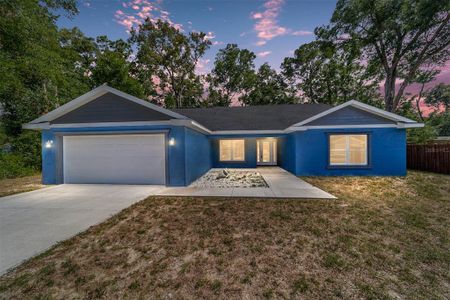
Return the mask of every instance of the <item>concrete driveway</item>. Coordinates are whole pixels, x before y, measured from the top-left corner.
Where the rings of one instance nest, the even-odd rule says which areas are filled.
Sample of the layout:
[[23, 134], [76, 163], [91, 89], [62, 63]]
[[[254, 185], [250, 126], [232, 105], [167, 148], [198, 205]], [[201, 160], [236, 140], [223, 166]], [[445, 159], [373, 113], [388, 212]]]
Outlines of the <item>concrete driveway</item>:
[[112, 215], [138, 201], [155, 194], [164, 188], [163, 186], [109, 185], [61, 185], [34, 191], [0, 198], [0, 274], [5, 273], [8, 269], [17, 265], [24, 260], [42, 252], [58, 242], [73, 236], [93, 225], [100, 223]]

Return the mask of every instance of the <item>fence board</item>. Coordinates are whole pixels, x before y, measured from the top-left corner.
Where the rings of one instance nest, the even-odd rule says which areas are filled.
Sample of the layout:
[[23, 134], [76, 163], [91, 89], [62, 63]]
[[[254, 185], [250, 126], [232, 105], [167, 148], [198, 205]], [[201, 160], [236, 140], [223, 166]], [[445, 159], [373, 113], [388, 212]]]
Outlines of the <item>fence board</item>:
[[409, 169], [427, 171], [446, 174], [450, 174], [450, 144], [425, 144], [421, 145], [415, 144], [407, 144], [407, 168]]

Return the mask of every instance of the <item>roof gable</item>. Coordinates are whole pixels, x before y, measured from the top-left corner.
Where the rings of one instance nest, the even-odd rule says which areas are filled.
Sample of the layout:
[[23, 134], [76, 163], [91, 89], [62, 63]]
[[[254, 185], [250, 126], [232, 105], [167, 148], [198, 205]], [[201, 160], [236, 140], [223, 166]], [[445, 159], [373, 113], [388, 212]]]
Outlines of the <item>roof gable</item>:
[[356, 108], [368, 113], [372, 114], [372, 115], [381, 117], [392, 121], [395, 123], [399, 123], [412, 125], [419, 124], [415, 121], [387, 111], [365, 104], [355, 100], [351, 100], [347, 102], [317, 114], [309, 118], [295, 124], [290, 127], [293, 129], [304, 126], [309, 125], [313, 121], [324, 117], [335, 112], [343, 109], [347, 107], [351, 107]]
[[141, 105], [110, 92], [108, 92], [91, 101], [51, 121], [50, 124], [90, 123], [109, 122], [120, 122], [143, 121], [151, 121], [170, 120], [172, 117], [148, 107]]
[[397, 124], [393, 120], [368, 112], [352, 106], [347, 106], [341, 109], [304, 124], [306, 126], [314, 126], [337, 125], [363, 125], [386, 124]]
[[48, 122], [51, 122], [56, 119], [82, 106], [87, 104], [92, 101], [105, 94], [110, 93], [120, 97], [126, 100], [166, 115], [174, 119], [187, 119], [186, 117], [169, 110], [153, 104], [147, 101], [138, 98], [110, 87], [106, 85], [103, 85], [96, 88], [89, 92], [84, 94], [77, 98], [50, 112], [32, 121], [28, 124], [36, 124]]

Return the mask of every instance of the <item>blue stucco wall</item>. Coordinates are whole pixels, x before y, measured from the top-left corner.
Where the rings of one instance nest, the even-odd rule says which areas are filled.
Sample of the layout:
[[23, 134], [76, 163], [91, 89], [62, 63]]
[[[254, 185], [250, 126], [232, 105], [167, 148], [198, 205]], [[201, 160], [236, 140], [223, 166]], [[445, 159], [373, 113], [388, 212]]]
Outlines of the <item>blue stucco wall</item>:
[[212, 167], [212, 160], [210, 140], [209, 141], [208, 137], [201, 133], [193, 130], [189, 128], [185, 128], [185, 174], [186, 186], [198, 178], [206, 172]]
[[[42, 131], [42, 161], [43, 183], [48, 184], [55, 184], [62, 183], [62, 141], [61, 134], [77, 132], [100, 132], [104, 131], [113, 132], [135, 131], [141, 133], [167, 131], [168, 139], [174, 138], [175, 144], [168, 147], [168, 171], [167, 186], [186, 186], [213, 167], [242, 168], [253, 168], [257, 167], [256, 148], [256, 138], [261, 137], [278, 137], [278, 165], [296, 175], [326, 176], [331, 175], [389, 175], [402, 176], [406, 175], [406, 131], [402, 129], [391, 128], [322, 130], [310, 130], [294, 132], [286, 135], [244, 135], [222, 136], [206, 136], [199, 132], [180, 126], [135, 126], [131, 127], [110, 127], [62, 128]], [[370, 166], [362, 168], [328, 168], [328, 134], [333, 132], [364, 133], [369, 133], [369, 158]], [[245, 162], [219, 162], [219, 140], [225, 138], [245, 138]], [[53, 141], [53, 146], [49, 148], [44, 147], [47, 141]]]
[[[57, 176], [57, 156], [56, 158], [58, 148], [56, 144], [56, 138], [54, 133], [50, 131], [44, 131], [41, 133], [42, 155], [42, 184], [56, 184], [61, 183]], [[51, 148], [46, 148], [46, 142], [50, 142], [54, 143]]]
[[289, 134], [278, 139], [278, 147], [277, 151], [278, 155], [278, 162], [279, 166], [292, 173], [296, 174], [296, 166], [295, 143], [295, 134]]
[[[406, 132], [404, 129], [388, 128], [373, 128], [371, 129], [362, 129], [310, 130], [291, 133], [287, 139], [287, 155], [295, 157], [295, 162], [287, 161], [282, 167], [297, 175], [310, 176], [308, 175], [319, 176], [363, 175], [398, 176], [402, 176], [406, 175]], [[369, 167], [351, 167], [337, 168], [328, 166], [328, 134], [333, 132], [358, 133], [369, 133]]]
[[[172, 186], [185, 186], [205, 172], [211, 167], [211, 158], [208, 139], [203, 134], [191, 131], [188, 134], [185, 127], [179, 126], [127, 126], [125, 127], [95, 127], [73, 128], [61, 128], [42, 131], [42, 173], [43, 183], [48, 184], [58, 184], [63, 182], [62, 178], [59, 174], [63, 167], [62, 162], [58, 157], [62, 157], [62, 153], [58, 153], [58, 151], [62, 152], [62, 138], [57, 137], [65, 133], [104, 132], [130, 132], [145, 133], [168, 131], [168, 140], [172, 138], [176, 141], [174, 145], [168, 145], [167, 185]], [[186, 147], [190, 153], [197, 148], [207, 154], [204, 156], [195, 157], [195, 162], [187, 162]], [[54, 141], [51, 148], [45, 148], [45, 143], [50, 140]], [[190, 136], [187, 144], [186, 142], [186, 135]]]

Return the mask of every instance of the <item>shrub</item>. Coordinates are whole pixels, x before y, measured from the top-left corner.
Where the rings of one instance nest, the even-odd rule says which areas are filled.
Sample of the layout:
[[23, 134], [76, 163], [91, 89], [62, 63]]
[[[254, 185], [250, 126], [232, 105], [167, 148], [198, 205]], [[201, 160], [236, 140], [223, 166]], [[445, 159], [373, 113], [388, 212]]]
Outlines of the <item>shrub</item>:
[[0, 153], [0, 179], [11, 178], [21, 177], [31, 175], [37, 171], [33, 168], [26, 165], [22, 156], [16, 154], [10, 153]]
[[25, 131], [19, 135], [11, 140], [11, 142], [13, 153], [20, 154], [25, 165], [26, 166], [34, 169], [39, 170], [41, 166], [41, 141], [39, 132], [31, 131]]

